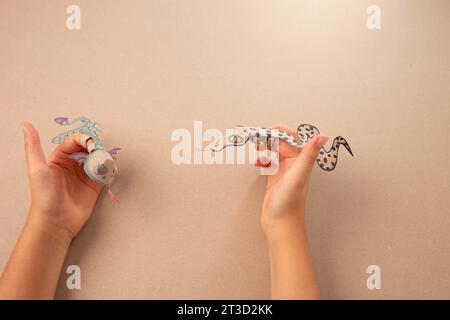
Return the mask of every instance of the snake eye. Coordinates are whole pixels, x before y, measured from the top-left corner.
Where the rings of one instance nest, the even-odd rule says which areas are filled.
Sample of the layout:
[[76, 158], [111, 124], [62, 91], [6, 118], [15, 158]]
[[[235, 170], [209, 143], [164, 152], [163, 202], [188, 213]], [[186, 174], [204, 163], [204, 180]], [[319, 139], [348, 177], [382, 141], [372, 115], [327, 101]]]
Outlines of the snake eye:
[[238, 144], [242, 143], [244, 139], [241, 136], [237, 135], [231, 135], [228, 139], [229, 142], [233, 144]]
[[95, 174], [99, 175], [103, 175], [107, 174], [108, 170], [107, 166], [103, 164], [99, 165], [97, 165], [94, 171]]

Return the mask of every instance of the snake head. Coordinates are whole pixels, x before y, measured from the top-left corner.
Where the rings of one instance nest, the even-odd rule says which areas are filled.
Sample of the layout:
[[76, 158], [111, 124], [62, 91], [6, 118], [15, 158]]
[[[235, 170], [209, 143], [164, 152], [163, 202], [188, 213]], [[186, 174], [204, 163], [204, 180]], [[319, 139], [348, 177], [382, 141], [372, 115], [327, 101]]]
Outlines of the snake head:
[[228, 147], [235, 146], [233, 147], [241, 146], [247, 143], [249, 139], [249, 136], [246, 129], [243, 127], [238, 127], [234, 128], [233, 133], [227, 136], [225, 143], [218, 141], [215, 144], [215, 149], [212, 149], [212, 151], [217, 152], [222, 150]]

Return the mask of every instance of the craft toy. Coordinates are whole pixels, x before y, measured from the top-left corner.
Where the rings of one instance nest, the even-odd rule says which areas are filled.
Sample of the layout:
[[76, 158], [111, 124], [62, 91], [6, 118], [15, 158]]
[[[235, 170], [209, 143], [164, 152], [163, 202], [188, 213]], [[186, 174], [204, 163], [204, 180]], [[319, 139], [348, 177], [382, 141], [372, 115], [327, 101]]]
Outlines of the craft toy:
[[69, 136], [76, 132], [81, 132], [82, 136], [79, 143], [89, 152], [75, 152], [68, 157], [72, 159], [79, 165], [83, 165], [84, 170], [90, 179], [105, 186], [113, 202], [118, 202], [118, 200], [111, 190], [111, 187], [118, 172], [118, 169], [115, 163], [117, 153], [121, 148], [114, 148], [108, 151], [100, 141], [99, 136], [101, 132], [101, 127], [99, 123], [95, 123], [84, 117], [80, 116], [69, 122], [68, 118], [64, 117], [58, 117], [54, 119], [57, 124], [66, 126], [78, 123], [80, 126], [62, 133], [52, 139], [53, 143], [58, 144], [62, 143]]
[[[240, 126], [235, 128], [235, 132], [227, 138], [226, 143], [222, 144], [219, 142], [215, 144], [215, 148], [210, 151], [217, 152], [231, 146], [242, 146], [250, 141], [256, 144], [262, 144], [271, 147], [275, 138], [284, 141], [293, 147], [300, 149], [310, 140], [320, 133], [317, 127], [307, 124], [303, 124], [297, 127], [297, 133], [300, 143], [298, 143], [295, 137], [288, 133], [280, 131], [277, 129], [270, 129], [262, 127], [244, 127]], [[328, 151], [322, 147], [316, 160], [317, 163], [321, 169], [328, 171], [333, 171], [337, 164], [339, 146], [343, 145], [353, 157], [353, 154], [349, 145], [343, 137], [339, 136], [335, 138], [331, 147]]]

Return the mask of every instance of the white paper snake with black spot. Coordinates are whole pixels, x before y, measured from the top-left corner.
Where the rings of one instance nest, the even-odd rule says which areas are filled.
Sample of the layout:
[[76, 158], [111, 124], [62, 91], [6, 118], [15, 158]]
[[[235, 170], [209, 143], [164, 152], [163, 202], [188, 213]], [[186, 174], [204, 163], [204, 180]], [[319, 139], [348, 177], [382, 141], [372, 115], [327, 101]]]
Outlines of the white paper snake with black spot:
[[[218, 152], [230, 146], [241, 146], [250, 141], [256, 144], [263, 144], [270, 147], [273, 143], [273, 139], [278, 139], [287, 143], [291, 146], [300, 149], [309, 141], [320, 133], [316, 126], [306, 124], [300, 124], [297, 129], [297, 133], [300, 143], [297, 140], [294, 136], [286, 132], [281, 131], [277, 129], [272, 129], [261, 127], [236, 127], [234, 133], [227, 138], [227, 142], [221, 146], [219, 141], [211, 151]], [[328, 150], [322, 147], [316, 160], [317, 163], [320, 168], [326, 171], [332, 171], [336, 167], [338, 159], [338, 152], [340, 145], [344, 146], [353, 157], [353, 154], [347, 141], [343, 137], [339, 136], [334, 139], [334, 140], [330, 149]]]

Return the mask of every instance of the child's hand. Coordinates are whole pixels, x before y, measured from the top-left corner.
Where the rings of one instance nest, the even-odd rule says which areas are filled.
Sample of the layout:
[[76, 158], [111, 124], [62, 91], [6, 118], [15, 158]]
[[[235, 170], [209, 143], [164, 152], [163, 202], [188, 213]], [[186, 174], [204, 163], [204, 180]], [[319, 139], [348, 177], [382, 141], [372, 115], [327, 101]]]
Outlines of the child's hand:
[[[320, 149], [328, 139], [326, 136], [320, 135], [312, 139], [301, 151], [289, 145], [283, 141], [279, 140], [279, 171], [274, 175], [269, 175], [267, 182], [266, 191], [262, 207], [262, 214], [261, 218], [262, 228], [267, 238], [273, 235], [281, 228], [285, 225], [295, 225], [303, 222], [305, 206], [311, 172]], [[293, 130], [283, 126], [277, 125], [271, 127], [289, 133], [297, 138], [297, 133]], [[260, 160], [256, 166], [264, 166]]]
[[76, 133], [69, 137], [60, 145], [56, 148], [47, 160], [41, 147], [39, 135], [35, 128], [26, 121], [22, 126], [24, 132], [26, 157], [31, 195], [31, 203], [30, 218], [39, 220], [44, 223], [68, 233], [70, 237], [76, 236], [90, 216], [102, 186], [91, 180], [77, 163], [68, 157], [72, 153], [86, 150], [80, 144], [81, 133]]
[[[315, 276], [312, 260], [309, 251], [304, 223], [304, 213], [310, 177], [311, 172], [317, 156], [320, 149], [327, 140], [325, 136], [318, 135], [314, 138], [299, 151], [283, 141], [279, 141], [279, 171], [274, 175], [269, 175], [262, 210], [261, 223], [268, 242], [271, 276], [271, 296], [275, 299], [316, 299], [320, 297], [318, 285]], [[296, 137], [297, 135], [294, 130], [280, 126], [272, 127], [289, 133]], [[264, 166], [262, 161], [258, 161], [257, 166]]]
[[38, 133], [30, 123], [24, 122], [22, 126], [24, 132], [26, 157], [31, 195], [31, 205], [29, 216], [0, 280], [0, 299], [50, 299], [54, 297], [60, 273], [72, 238], [76, 236], [90, 216], [95, 203], [101, 190], [101, 186], [88, 178], [81, 167], [74, 161], [67, 157], [71, 154], [85, 149], [80, 146], [80, 133], [70, 136], [54, 150], [50, 157], [46, 161], [40, 142]]

